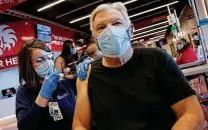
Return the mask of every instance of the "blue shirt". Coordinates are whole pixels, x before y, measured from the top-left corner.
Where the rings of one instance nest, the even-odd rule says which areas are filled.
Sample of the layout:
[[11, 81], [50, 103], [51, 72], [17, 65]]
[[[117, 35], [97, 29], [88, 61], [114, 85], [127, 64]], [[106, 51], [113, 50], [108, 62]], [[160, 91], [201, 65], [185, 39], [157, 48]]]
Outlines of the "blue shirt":
[[53, 130], [65, 129], [70, 130], [72, 129], [72, 124], [75, 106], [75, 91], [76, 81], [74, 80], [65, 79], [58, 83], [58, 88], [54, 93], [52, 101], [53, 100], [58, 102], [61, 112], [63, 116], [63, 120], [58, 121], [54, 121], [52, 117], [49, 114], [49, 108], [47, 107], [44, 108], [39, 106], [35, 103], [35, 101], [39, 93], [40, 89], [34, 88], [30, 88], [26, 85], [20, 86], [17, 92], [16, 99], [16, 115], [18, 123], [18, 129], [21, 130], [40, 130], [44, 129], [44, 130], [48, 129]]

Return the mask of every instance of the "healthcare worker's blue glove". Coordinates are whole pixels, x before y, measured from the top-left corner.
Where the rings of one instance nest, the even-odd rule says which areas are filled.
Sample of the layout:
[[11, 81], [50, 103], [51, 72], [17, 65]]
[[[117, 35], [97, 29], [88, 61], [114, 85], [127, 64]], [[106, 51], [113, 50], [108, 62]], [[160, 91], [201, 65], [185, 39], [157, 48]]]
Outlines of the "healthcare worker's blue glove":
[[94, 62], [94, 59], [89, 57], [85, 59], [82, 63], [78, 64], [76, 68], [77, 70], [77, 75], [81, 81], [85, 80], [87, 76], [87, 73], [88, 67], [93, 60]]
[[61, 70], [58, 70], [56, 71], [51, 74], [46, 76], [42, 85], [42, 87], [39, 93], [40, 95], [46, 99], [48, 99], [52, 97], [54, 91], [57, 87], [57, 84], [60, 77]]

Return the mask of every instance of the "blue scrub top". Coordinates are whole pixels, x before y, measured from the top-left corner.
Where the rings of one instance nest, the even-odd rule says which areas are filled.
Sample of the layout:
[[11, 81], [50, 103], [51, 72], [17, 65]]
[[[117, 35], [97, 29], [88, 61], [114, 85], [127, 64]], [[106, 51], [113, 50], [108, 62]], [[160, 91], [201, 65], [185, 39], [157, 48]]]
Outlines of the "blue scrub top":
[[71, 130], [72, 128], [72, 124], [75, 106], [75, 96], [76, 98], [75, 92], [76, 84], [76, 80], [65, 79], [65, 80], [60, 81], [58, 84], [58, 89], [54, 92], [52, 100], [58, 102], [61, 112], [63, 116], [63, 120], [58, 121], [54, 121], [52, 117], [49, 114], [49, 109], [48, 107], [44, 108], [41, 107], [36, 104], [35, 101], [39, 93], [40, 89], [34, 88], [29, 88], [26, 84], [22, 86], [20, 86], [17, 92], [16, 99], [16, 113], [18, 124], [18, 129], [21, 130], [37, 130], [48, 129], [53, 130], [64, 129]]

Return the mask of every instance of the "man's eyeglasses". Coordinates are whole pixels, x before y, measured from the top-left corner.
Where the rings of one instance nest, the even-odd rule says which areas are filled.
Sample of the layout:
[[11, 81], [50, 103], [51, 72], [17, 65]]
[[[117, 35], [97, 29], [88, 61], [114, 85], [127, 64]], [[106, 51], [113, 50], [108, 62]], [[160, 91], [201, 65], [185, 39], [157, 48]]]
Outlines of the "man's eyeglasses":
[[33, 62], [38, 63], [43, 63], [45, 61], [49, 60], [53, 60], [53, 52], [51, 52], [43, 56], [33, 59], [32, 60]]

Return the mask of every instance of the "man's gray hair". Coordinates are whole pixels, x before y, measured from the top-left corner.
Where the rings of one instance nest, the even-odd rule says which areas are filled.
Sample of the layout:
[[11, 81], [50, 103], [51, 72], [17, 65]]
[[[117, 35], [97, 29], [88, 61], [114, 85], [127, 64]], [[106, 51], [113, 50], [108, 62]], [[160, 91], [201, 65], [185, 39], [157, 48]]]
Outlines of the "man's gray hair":
[[99, 12], [111, 9], [115, 9], [119, 11], [123, 16], [126, 22], [127, 26], [130, 26], [131, 22], [129, 18], [127, 10], [125, 6], [122, 2], [117, 2], [113, 3], [107, 4], [102, 4], [97, 7], [91, 14], [90, 19], [90, 29], [92, 32], [93, 35], [94, 33], [93, 25], [94, 23], [94, 19]]

